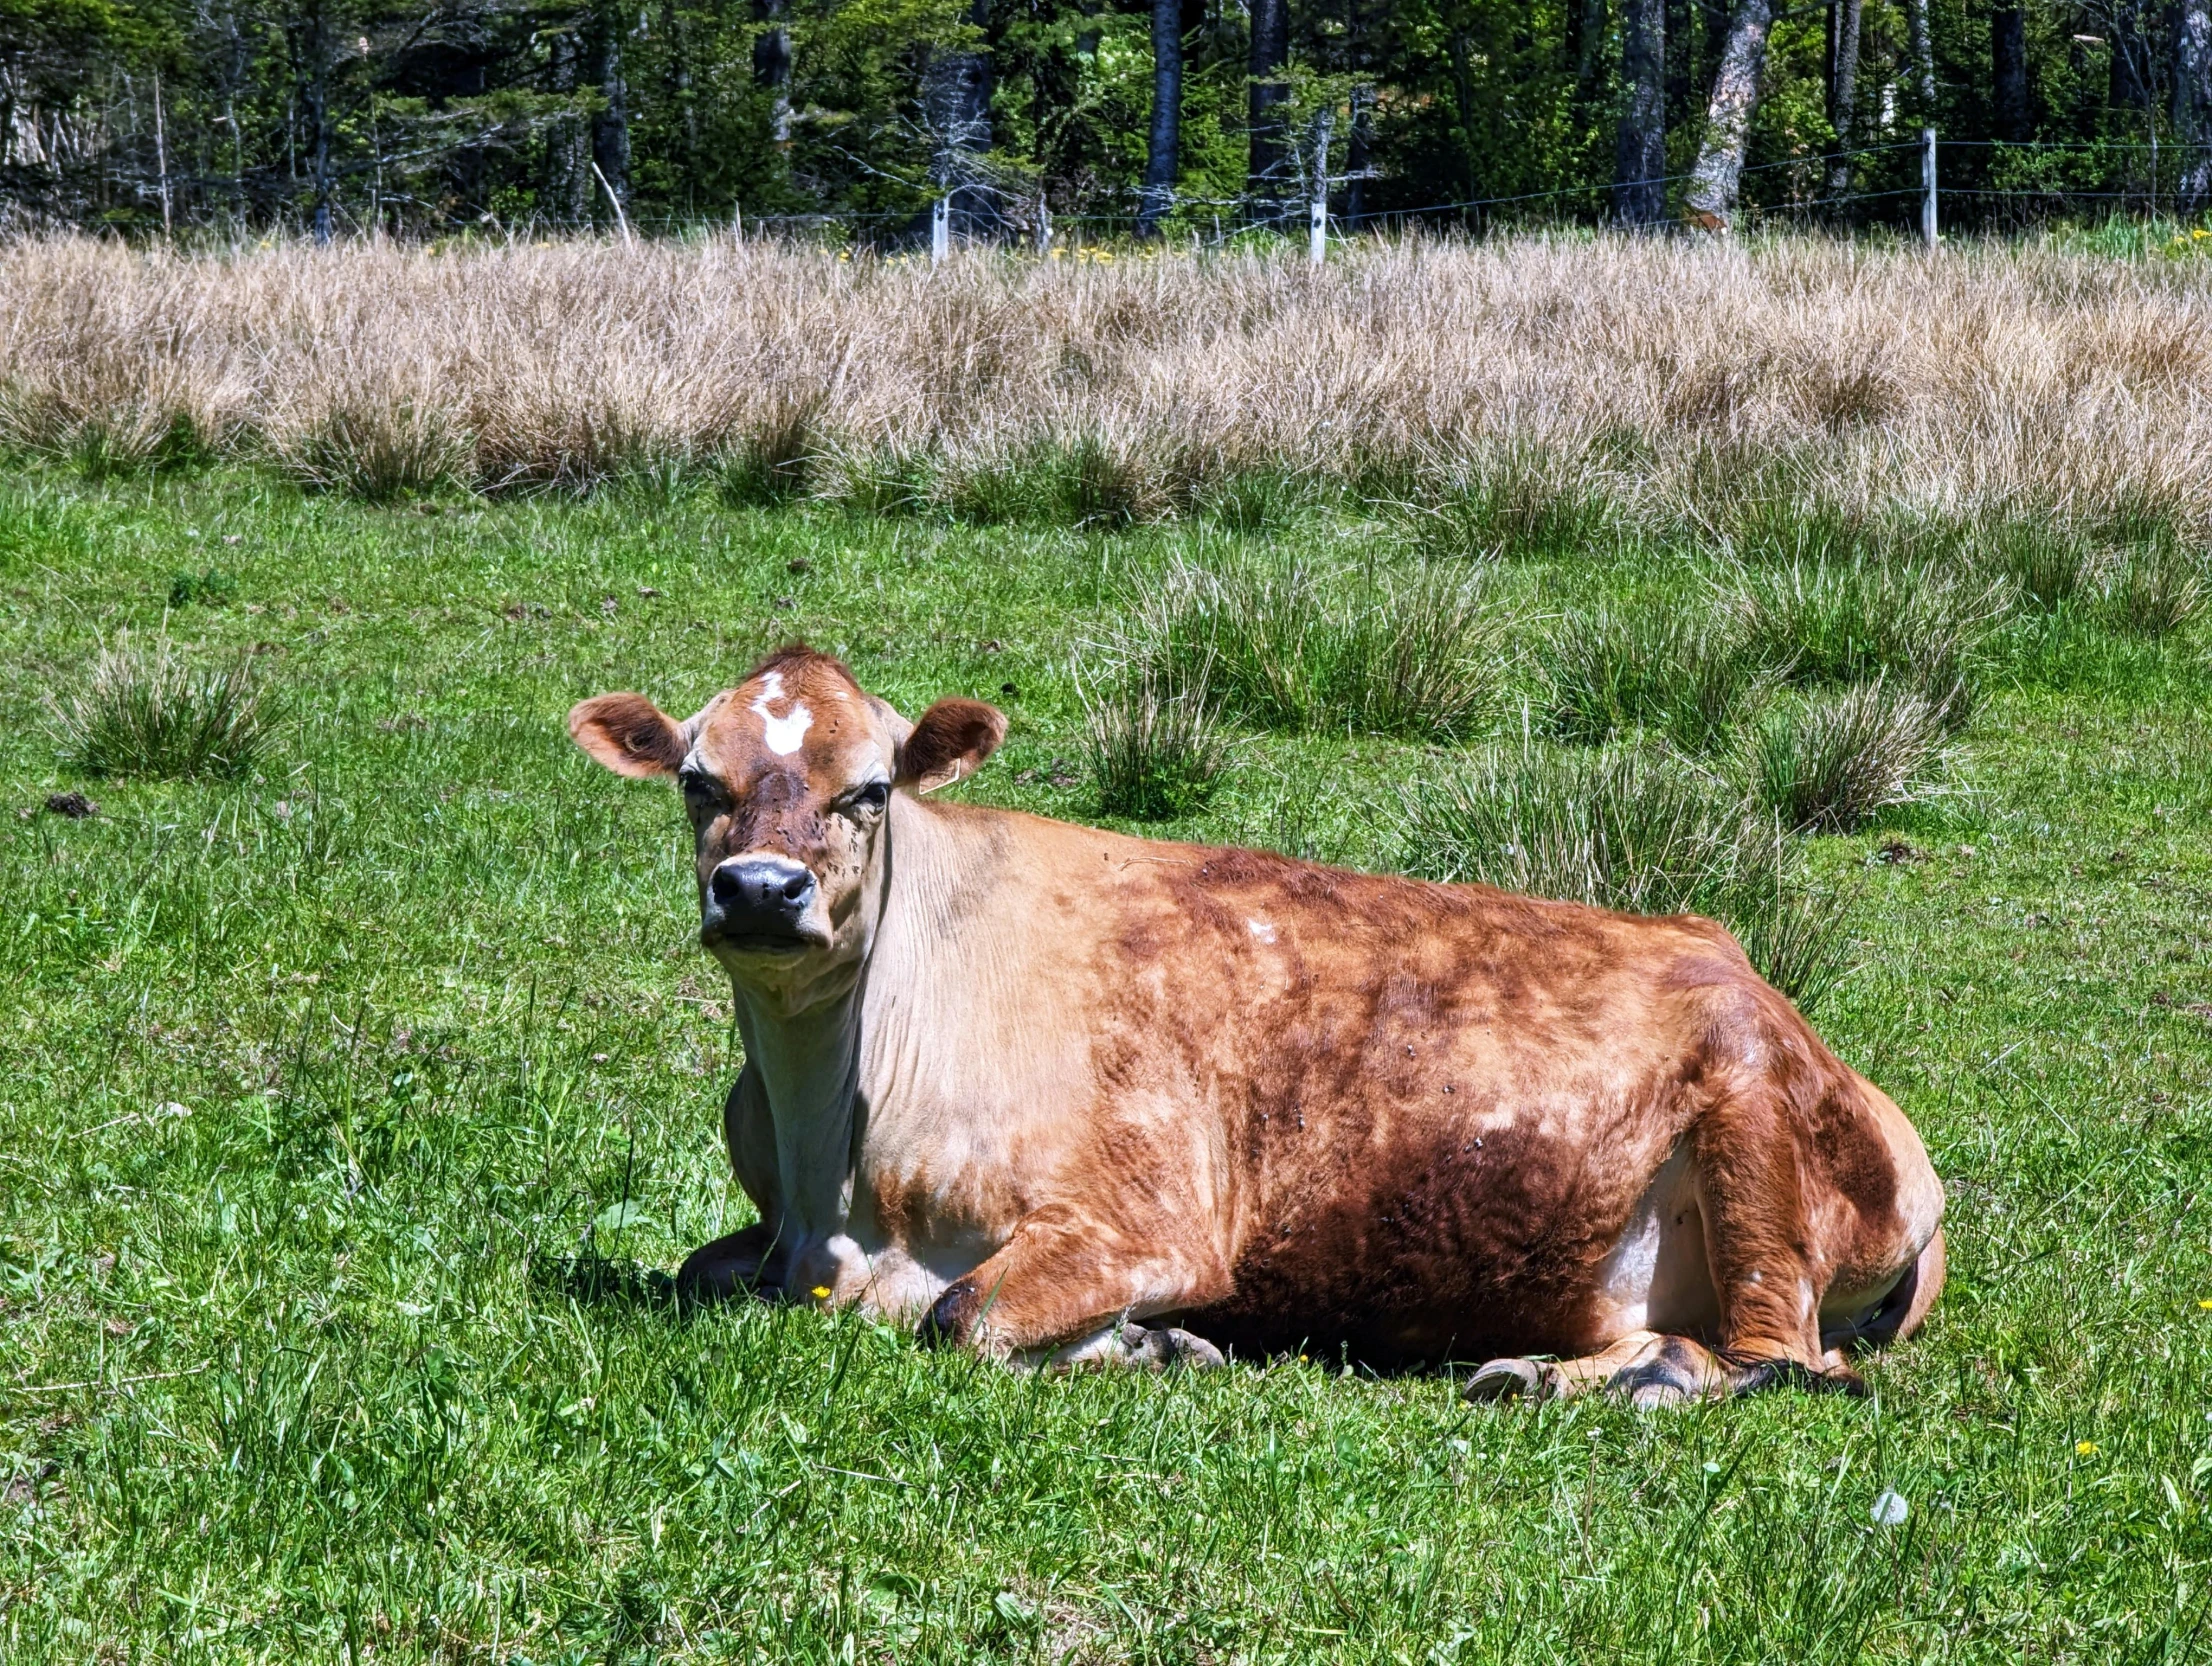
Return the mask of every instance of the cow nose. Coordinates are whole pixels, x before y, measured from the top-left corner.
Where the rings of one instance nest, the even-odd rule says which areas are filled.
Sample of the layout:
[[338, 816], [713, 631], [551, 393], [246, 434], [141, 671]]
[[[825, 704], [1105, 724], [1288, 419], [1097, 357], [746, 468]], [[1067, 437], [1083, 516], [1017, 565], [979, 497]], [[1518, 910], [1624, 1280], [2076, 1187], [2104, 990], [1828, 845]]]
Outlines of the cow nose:
[[808, 867], [784, 857], [749, 856], [728, 860], [715, 868], [709, 884], [710, 899], [721, 916], [722, 929], [739, 934], [763, 930], [782, 933], [794, 932], [814, 899], [817, 883]]

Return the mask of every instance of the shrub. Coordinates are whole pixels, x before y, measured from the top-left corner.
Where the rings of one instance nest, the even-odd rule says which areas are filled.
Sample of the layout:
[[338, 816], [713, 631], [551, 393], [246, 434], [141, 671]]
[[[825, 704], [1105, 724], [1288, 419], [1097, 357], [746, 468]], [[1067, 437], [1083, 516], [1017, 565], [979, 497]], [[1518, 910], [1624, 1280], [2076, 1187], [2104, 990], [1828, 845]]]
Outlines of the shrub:
[[1204, 677], [1177, 687], [1155, 666], [1122, 666], [1113, 682], [1101, 693], [1084, 690], [1086, 747], [1104, 813], [1146, 820], [1171, 819], [1198, 810], [1210, 796], [1227, 758]]
[[182, 570], [172, 574], [166, 604], [173, 610], [195, 605], [206, 607], [222, 607], [235, 599], [238, 586], [234, 576], [215, 569], [197, 571]]
[[2184, 628], [2204, 611], [2209, 597], [2205, 555], [2164, 539], [2139, 546], [2131, 555], [2114, 586], [2112, 599], [2120, 622], [2132, 633], [2159, 640]]
[[271, 702], [250, 658], [241, 657], [226, 668], [196, 671], [184, 664], [164, 637], [149, 651], [133, 651], [125, 639], [97, 656], [81, 690], [52, 706], [66, 760], [88, 774], [177, 778], [239, 775], [249, 768], [266, 746], [273, 724]]
[[1178, 687], [1201, 665], [1227, 713], [1262, 726], [1291, 731], [1346, 728], [1432, 739], [1449, 739], [1471, 728], [1499, 684], [1508, 620], [1491, 604], [1481, 575], [1430, 567], [1396, 575], [1322, 574], [1310, 566], [1239, 554], [1207, 568], [1181, 561], [1140, 596], [1124, 632], [1127, 657], [1163, 668]]
[[1962, 726], [1972, 710], [1974, 660], [1983, 641], [2008, 608], [2003, 584], [1951, 575], [1931, 567], [1903, 563], [1856, 561], [1842, 564], [1794, 562], [1753, 575], [1748, 595], [1750, 635], [1767, 662], [1798, 682], [1858, 682], [1888, 675], [1928, 698], [1946, 731]]
[[1432, 775], [1406, 795], [1406, 867], [1440, 880], [1482, 882], [1518, 892], [1649, 914], [1695, 911], [1713, 917], [1733, 930], [1760, 972], [1808, 1011], [1840, 974], [1845, 960], [1849, 902], [1805, 886], [1782, 830], [1756, 812], [1721, 778], [1670, 754], [1644, 748], [1559, 753], [1526, 744], [1478, 759], [1458, 772]]
[[1941, 716], [1929, 698], [1881, 679], [1821, 695], [1771, 714], [1750, 739], [1751, 773], [1755, 797], [1791, 830], [1850, 832], [1866, 824], [1883, 808], [1909, 801], [1942, 740]]
[[1566, 619], [1541, 649], [1549, 724], [1563, 739], [1597, 745], [1638, 726], [1656, 731], [1684, 747], [1698, 752], [1714, 747], [1779, 679], [1740, 613], [1718, 614], [1648, 608], [1617, 614], [1602, 607], [1593, 614]]

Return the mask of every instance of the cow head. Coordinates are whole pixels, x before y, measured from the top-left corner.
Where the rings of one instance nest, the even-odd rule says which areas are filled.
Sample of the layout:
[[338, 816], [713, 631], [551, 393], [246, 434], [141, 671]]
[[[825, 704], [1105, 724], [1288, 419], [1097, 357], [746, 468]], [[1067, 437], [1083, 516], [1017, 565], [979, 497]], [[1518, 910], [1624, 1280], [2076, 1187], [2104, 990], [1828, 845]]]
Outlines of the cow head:
[[693, 827], [703, 943], [738, 983], [794, 1008], [845, 982], [866, 956], [874, 931], [894, 791], [931, 792], [972, 772], [1004, 738], [1005, 720], [993, 707], [966, 699], [940, 699], [913, 725], [860, 688], [845, 665], [796, 645], [769, 655], [733, 690], [718, 695], [688, 721], [673, 720], [640, 694], [610, 693], [578, 703], [569, 716], [569, 730], [581, 749], [621, 776], [670, 778], [681, 788]]

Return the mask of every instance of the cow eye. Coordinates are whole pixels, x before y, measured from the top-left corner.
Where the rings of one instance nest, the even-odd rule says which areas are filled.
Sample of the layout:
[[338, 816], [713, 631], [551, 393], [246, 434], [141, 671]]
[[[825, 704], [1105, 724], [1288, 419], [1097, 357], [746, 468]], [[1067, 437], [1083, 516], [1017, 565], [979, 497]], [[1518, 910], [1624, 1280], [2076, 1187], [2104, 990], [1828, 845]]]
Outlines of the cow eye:
[[720, 800], [723, 796], [720, 784], [704, 771], [686, 769], [680, 771], [677, 778], [679, 787], [688, 804], [701, 805]]
[[888, 801], [889, 787], [886, 782], [871, 782], [857, 791], [851, 800], [855, 806], [873, 812], [880, 812]]

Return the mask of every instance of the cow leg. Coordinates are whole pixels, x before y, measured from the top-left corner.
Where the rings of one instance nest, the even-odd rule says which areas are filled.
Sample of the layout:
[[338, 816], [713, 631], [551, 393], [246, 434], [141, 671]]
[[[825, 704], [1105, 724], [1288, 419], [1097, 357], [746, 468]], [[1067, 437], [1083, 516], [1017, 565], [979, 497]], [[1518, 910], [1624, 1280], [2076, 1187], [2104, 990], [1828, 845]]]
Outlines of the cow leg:
[[774, 1240], [764, 1223], [756, 1223], [700, 1246], [687, 1257], [673, 1279], [678, 1299], [693, 1303], [711, 1303], [753, 1292], [759, 1287], [765, 1265], [774, 1247]]
[[1220, 1351], [1187, 1331], [1139, 1326], [1131, 1318], [1199, 1306], [1219, 1293], [1210, 1282], [1190, 1275], [1149, 1240], [1138, 1250], [1124, 1249], [1122, 1235], [1057, 1205], [1024, 1216], [1002, 1249], [943, 1291], [920, 1326], [921, 1339], [931, 1345], [956, 1345], [1012, 1363], [1058, 1370], [1126, 1366], [1160, 1369], [1173, 1365], [1221, 1364]]

